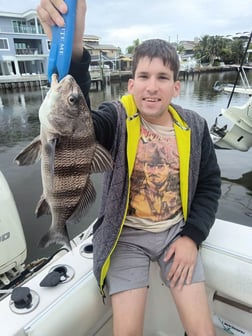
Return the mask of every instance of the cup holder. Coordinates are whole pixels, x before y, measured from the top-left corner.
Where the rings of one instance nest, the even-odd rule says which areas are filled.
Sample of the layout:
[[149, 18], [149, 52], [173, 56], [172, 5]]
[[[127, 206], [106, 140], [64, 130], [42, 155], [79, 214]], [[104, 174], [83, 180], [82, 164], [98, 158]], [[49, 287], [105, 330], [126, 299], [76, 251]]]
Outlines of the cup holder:
[[93, 257], [93, 244], [91, 243], [85, 243], [83, 244], [82, 244], [79, 251], [80, 251], [81, 256], [86, 257], [84, 258], [92, 259]]

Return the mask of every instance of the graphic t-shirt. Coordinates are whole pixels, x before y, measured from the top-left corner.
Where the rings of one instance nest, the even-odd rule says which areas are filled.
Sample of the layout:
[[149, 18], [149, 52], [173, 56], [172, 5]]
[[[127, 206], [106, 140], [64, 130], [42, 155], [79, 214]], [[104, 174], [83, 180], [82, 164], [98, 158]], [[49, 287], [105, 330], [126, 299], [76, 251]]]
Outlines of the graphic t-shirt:
[[141, 128], [141, 132], [135, 164], [131, 179], [131, 190], [129, 207], [125, 225], [155, 232], [159, 232], [167, 229], [173, 225], [179, 222], [182, 218], [179, 177], [179, 160], [176, 139], [174, 129], [152, 124], [142, 120]]

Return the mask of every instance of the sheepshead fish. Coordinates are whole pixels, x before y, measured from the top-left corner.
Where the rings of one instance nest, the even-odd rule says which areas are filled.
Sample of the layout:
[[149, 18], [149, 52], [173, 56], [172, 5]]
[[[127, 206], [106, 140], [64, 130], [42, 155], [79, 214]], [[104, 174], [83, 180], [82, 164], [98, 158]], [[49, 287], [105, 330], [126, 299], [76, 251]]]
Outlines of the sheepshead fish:
[[34, 163], [41, 157], [41, 173], [43, 189], [42, 195], [37, 205], [35, 212], [38, 217], [44, 214], [51, 214], [52, 220], [51, 227], [45, 236], [41, 240], [39, 244], [42, 247], [46, 247], [54, 243], [70, 246], [69, 238], [66, 225], [70, 223], [78, 222], [84, 214], [88, 207], [95, 199], [96, 193], [90, 177], [91, 173], [96, 173], [111, 169], [113, 164], [112, 159], [108, 151], [96, 142], [94, 130], [91, 115], [81, 90], [72, 76], [68, 75], [59, 82], [57, 80], [57, 76], [53, 74], [51, 86], [39, 110], [40, 128], [40, 135], [33, 140], [29, 145], [18, 154], [15, 160], [20, 165], [29, 165]]

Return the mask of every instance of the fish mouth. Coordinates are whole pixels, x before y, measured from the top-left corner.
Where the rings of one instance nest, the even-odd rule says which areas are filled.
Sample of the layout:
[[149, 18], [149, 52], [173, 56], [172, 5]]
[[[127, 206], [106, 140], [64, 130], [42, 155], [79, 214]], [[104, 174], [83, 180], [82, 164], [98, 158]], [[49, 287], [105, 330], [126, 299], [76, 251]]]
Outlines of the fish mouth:
[[53, 75], [52, 73], [51, 82], [51, 88], [52, 90], [57, 89], [55, 88], [59, 85], [57, 84], [61, 84], [65, 86], [66, 84], [64, 83], [68, 83], [68, 84], [73, 86], [74, 81], [75, 82], [74, 78], [70, 75], [68, 75], [63, 78], [59, 81], [58, 78], [58, 76], [55, 72]]
[[54, 88], [58, 83], [58, 76], [55, 72], [53, 75], [52, 73], [51, 84], [51, 88]]

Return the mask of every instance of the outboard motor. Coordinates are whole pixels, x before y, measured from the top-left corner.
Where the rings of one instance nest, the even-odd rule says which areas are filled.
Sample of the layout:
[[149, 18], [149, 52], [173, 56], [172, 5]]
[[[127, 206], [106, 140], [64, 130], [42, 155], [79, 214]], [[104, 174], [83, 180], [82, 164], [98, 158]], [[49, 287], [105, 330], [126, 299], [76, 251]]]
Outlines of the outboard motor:
[[0, 170], [0, 288], [10, 283], [24, 268], [24, 262], [27, 256], [27, 252], [26, 243], [22, 226], [20, 219], [13, 196], [11, 192], [8, 184]]

